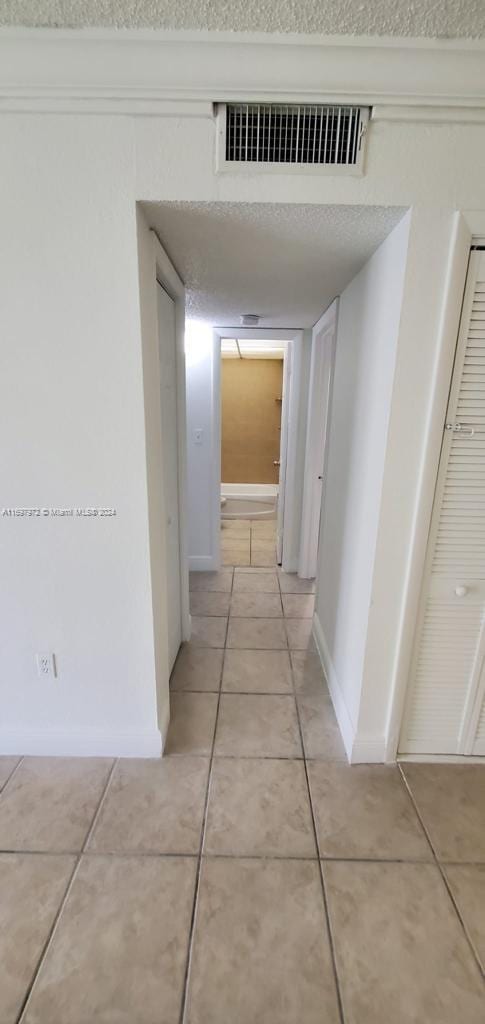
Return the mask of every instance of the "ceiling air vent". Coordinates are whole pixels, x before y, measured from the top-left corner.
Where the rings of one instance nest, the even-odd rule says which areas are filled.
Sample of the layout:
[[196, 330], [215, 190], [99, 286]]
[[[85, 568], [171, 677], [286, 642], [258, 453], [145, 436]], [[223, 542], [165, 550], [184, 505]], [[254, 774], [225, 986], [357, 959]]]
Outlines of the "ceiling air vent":
[[283, 170], [287, 173], [291, 168], [316, 172], [362, 174], [363, 140], [369, 114], [368, 108], [348, 106], [241, 103], [235, 104], [219, 104], [218, 109], [218, 169], [227, 171], [253, 167], [259, 170]]

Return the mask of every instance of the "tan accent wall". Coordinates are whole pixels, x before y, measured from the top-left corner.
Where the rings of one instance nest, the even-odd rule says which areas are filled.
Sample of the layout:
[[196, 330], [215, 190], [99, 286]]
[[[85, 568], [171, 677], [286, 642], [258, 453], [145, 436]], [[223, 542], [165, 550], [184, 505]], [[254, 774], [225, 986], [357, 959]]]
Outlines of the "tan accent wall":
[[283, 370], [283, 359], [222, 359], [221, 386], [222, 410], [222, 482], [227, 483], [278, 483], [280, 469], [272, 464], [280, 458], [281, 401]]

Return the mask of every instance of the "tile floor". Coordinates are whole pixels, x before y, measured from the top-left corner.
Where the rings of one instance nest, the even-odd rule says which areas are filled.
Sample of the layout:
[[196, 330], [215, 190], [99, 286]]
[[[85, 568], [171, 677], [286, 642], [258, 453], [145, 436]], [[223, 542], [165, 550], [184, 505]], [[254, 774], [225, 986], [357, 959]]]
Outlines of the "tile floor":
[[0, 1024], [382, 1024], [482, 1024], [485, 1020], [485, 767], [475, 765], [348, 766], [318, 658], [300, 624], [311, 623], [312, 587], [274, 568], [235, 568], [191, 577], [194, 639], [181, 649], [172, 677], [172, 717], [165, 758], [158, 760], [0, 758]]
[[275, 541], [276, 521], [271, 519], [252, 520], [246, 519], [221, 519], [221, 552], [223, 565], [232, 566], [274, 567], [276, 562]]

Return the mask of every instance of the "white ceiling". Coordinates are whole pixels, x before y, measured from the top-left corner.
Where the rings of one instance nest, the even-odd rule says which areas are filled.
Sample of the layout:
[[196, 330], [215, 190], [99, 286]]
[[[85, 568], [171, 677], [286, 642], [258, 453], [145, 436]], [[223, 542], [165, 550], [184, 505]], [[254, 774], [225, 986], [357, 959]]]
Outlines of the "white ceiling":
[[221, 354], [222, 358], [251, 359], [283, 359], [285, 354], [286, 346], [286, 341], [273, 339], [270, 340], [265, 338], [258, 339], [234, 338], [221, 338]]
[[0, 7], [0, 24], [59, 27], [112, 26], [122, 28], [199, 29], [203, 30], [364, 35], [379, 35], [421, 37], [485, 37], [485, 5], [482, 0], [377, 0], [365, 3], [358, 0], [237, 0], [115, 0], [2, 0]]
[[241, 314], [254, 313], [261, 315], [261, 328], [307, 327], [314, 324], [333, 299], [343, 290], [404, 214], [404, 210], [398, 207], [340, 206], [229, 203], [176, 203], [143, 203], [149, 224], [155, 228], [164, 247], [186, 285], [188, 316], [220, 326], [239, 326]]

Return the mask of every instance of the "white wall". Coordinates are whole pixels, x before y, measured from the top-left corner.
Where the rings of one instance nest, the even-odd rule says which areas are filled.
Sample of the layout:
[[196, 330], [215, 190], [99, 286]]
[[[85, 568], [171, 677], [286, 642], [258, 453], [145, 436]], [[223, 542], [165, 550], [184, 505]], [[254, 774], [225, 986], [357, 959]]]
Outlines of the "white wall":
[[[441, 322], [456, 210], [483, 210], [484, 125], [385, 121], [371, 122], [363, 177], [282, 174], [216, 174], [214, 167], [214, 121], [189, 107], [178, 116], [90, 113], [86, 112], [70, 113], [1, 113], [0, 182], [0, 388], [2, 505], [106, 504], [118, 507], [117, 519], [83, 523], [0, 519], [2, 656], [0, 749], [139, 752], [159, 748], [151, 575], [150, 571], [143, 382], [135, 213], [137, 200], [347, 203], [412, 207], [405, 285], [383, 481], [358, 729], [383, 739], [397, 670], [411, 550], [416, 534], [424, 468], [438, 465], [439, 436], [429, 434], [437, 363], [442, 354]], [[58, 653], [60, 676], [54, 687], [38, 683], [33, 654], [47, 648]], [[308, 58], [303, 46], [300, 69], [292, 66], [292, 82], [300, 83]], [[421, 524], [424, 534], [432, 496], [427, 493]], [[2, 65], [2, 74], [21, 80], [21, 70]], [[441, 383], [437, 402], [444, 415], [446, 383]], [[29, 56], [30, 88], [35, 93], [36, 71]], [[70, 81], [70, 50], [66, 57], [66, 81]], [[211, 68], [217, 78], [220, 64], [212, 60]], [[450, 370], [451, 347], [443, 363]]]
[[353, 745], [358, 725], [382, 486], [406, 261], [410, 218], [407, 214], [346, 289], [340, 297], [334, 379], [330, 413], [328, 458], [322, 507], [316, 607], [317, 635], [323, 643], [329, 681], [349, 751]]
[[[1, 518], [1, 593], [0, 752], [158, 754], [161, 743], [157, 720], [149, 551], [136, 229], [131, 142], [122, 119], [54, 119], [2, 118], [0, 283], [1, 393], [2, 444], [1, 453], [2, 507], [115, 507], [115, 518], [43, 517]], [[55, 651], [59, 676], [47, 683], [36, 676], [35, 653]]]
[[[215, 339], [210, 326], [199, 321], [188, 321], [186, 333], [186, 391], [187, 427], [188, 518], [189, 568], [193, 571], [218, 570], [220, 563], [220, 489], [221, 438], [220, 433], [220, 343]], [[196, 432], [202, 432], [200, 443], [196, 439]]]

